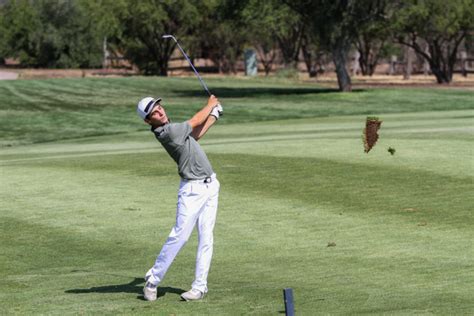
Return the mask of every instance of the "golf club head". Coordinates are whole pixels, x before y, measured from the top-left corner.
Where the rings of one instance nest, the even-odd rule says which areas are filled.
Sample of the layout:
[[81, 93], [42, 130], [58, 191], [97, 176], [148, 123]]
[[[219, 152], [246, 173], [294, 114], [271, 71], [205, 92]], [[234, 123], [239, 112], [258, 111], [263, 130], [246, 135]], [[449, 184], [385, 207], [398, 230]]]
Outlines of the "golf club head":
[[172, 38], [175, 42], [181, 52], [193, 70], [196, 76], [199, 80], [201, 84], [209, 96], [211, 95], [210, 91], [209, 90], [196, 69], [186, 53], [185, 52], [174, 36], [170, 34], [165, 34], [161, 36], [163, 37], [161, 38], [166, 39]]
[[165, 39], [172, 38], [175, 42], [176, 40], [174, 36], [169, 34], [166, 34], [161, 37]]

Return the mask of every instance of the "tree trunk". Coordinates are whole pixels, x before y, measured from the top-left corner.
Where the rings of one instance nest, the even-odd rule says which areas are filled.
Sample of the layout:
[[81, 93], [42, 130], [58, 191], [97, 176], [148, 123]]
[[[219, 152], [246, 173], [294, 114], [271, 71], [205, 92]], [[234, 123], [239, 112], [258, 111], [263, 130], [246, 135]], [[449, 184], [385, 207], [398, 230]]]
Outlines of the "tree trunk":
[[314, 78], [318, 76], [317, 75], [316, 63], [313, 63], [312, 59], [308, 56], [304, 56], [304, 58], [308, 73], [310, 78]]
[[435, 75], [436, 79], [438, 84], [448, 84], [451, 82], [452, 78], [452, 72], [450, 78], [449, 74], [444, 71], [438, 67], [432, 65], [431, 68], [433, 75]]
[[[452, 79], [452, 71], [454, 64], [449, 66], [450, 62], [449, 57], [443, 56], [443, 50], [441, 45], [437, 41], [433, 41], [430, 45], [430, 57], [428, 60], [430, 64], [431, 71], [436, 78], [438, 84], [449, 84]], [[449, 55], [451, 52], [448, 50], [445, 54]]]
[[403, 80], [409, 80], [411, 76], [413, 68], [412, 63], [412, 51], [411, 47], [407, 46], [405, 48], [405, 68]]
[[369, 57], [368, 56], [369, 52], [366, 46], [370, 46], [366, 40], [364, 36], [363, 39], [357, 38], [355, 42], [356, 49], [357, 49], [359, 53], [359, 57], [358, 61], [359, 63], [359, 67], [363, 76], [367, 76], [369, 73], [369, 69], [368, 71], [369, 65], [368, 66], [369, 61]]
[[255, 44], [260, 61], [262, 64], [264, 68], [265, 74], [265, 76], [268, 76], [272, 68], [276, 55], [276, 48], [274, 47], [273, 46], [270, 50], [266, 49], [262, 46], [257, 44]]
[[168, 76], [168, 60], [159, 60], [158, 63], [158, 75], [161, 76]]
[[[425, 58], [424, 58], [423, 63], [423, 72], [425, 76], [429, 75], [430, 67], [430, 65], [427, 59]], [[427, 44], [424, 51], [427, 57], [428, 55], [429, 57], [429, 47]], [[425, 56], [421, 55], [421, 57], [423, 57]]]
[[467, 67], [468, 69], [467, 62], [467, 53], [466, 51], [462, 51], [460, 55], [461, 55], [461, 72], [463, 77], [467, 77]]
[[335, 65], [339, 88], [340, 91], [344, 92], [348, 92], [352, 91], [351, 79], [348, 72], [346, 68], [346, 56], [349, 48], [347, 44], [343, 44], [349, 42], [342, 39], [338, 39], [332, 49], [333, 61]]
[[302, 42], [301, 47], [302, 52], [304, 61], [306, 65], [308, 73], [310, 78], [313, 78], [317, 76], [317, 67], [316, 69], [317, 61], [317, 56], [313, 56], [313, 53], [309, 47], [308, 39], [304, 38]]
[[287, 34], [287, 36], [278, 36], [277, 41], [279, 45], [285, 67], [289, 67], [297, 69], [298, 63], [299, 52], [301, 47], [302, 39], [304, 33], [304, 29], [303, 24], [298, 24], [293, 27], [291, 34]]
[[377, 66], [380, 51], [381, 51], [386, 43], [382, 40], [372, 39], [369, 35], [361, 34], [354, 42], [356, 48], [360, 54], [359, 61], [360, 70], [363, 76], [372, 76], [374, 73]]

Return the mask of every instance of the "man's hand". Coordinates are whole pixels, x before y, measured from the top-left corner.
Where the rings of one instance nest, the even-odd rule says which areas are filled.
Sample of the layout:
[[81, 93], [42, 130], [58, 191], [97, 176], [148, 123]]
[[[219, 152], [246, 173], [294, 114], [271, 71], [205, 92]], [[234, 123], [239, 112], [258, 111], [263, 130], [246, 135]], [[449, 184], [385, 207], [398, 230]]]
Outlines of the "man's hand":
[[219, 104], [218, 98], [213, 95], [211, 95], [208, 100], [208, 106], [209, 106], [213, 108]]
[[216, 107], [219, 103], [218, 99], [213, 95], [211, 95], [208, 100], [208, 102], [206, 106], [205, 106], [198, 112], [188, 121], [191, 126], [193, 129], [199, 126], [205, 122], [209, 116], [214, 107]]
[[211, 115], [215, 117], [217, 119], [215, 120], [219, 119], [219, 117], [223, 115], [223, 106], [222, 108], [221, 104], [217, 104], [212, 110], [210, 114]]

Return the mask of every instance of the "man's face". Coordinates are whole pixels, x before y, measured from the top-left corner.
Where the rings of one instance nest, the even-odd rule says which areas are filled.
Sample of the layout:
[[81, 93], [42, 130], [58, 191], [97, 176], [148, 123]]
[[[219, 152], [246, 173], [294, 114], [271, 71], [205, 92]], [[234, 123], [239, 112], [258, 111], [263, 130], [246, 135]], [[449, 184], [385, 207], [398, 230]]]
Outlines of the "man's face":
[[168, 119], [165, 111], [161, 104], [157, 103], [145, 120], [147, 123], [153, 126], [160, 126], [166, 124], [168, 121]]

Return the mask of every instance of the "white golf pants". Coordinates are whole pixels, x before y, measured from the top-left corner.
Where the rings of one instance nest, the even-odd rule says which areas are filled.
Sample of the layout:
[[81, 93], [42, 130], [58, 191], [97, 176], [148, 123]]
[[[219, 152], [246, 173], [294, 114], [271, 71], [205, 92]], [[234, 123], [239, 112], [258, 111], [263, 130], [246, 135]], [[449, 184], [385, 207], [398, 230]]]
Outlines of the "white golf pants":
[[162, 281], [168, 269], [181, 249], [188, 240], [195, 226], [197, 226], [198, 236], [198, 244], [196, 262], [195, 279], [191, 287], [207, 294], [207, 278], [210, 267], [213, 251], [213, 230], [215, 225], [218, 202], [218, 197], [220, 185], [214, 173], [209, 183], [205, 183], [204, 180], [181, 180], [178, 196], [176, 215], [176, 222], [170, 233], [157, 258], [153, 267], [148, 271], [147, 275], [151, 275], [147, 282], [157, 285]]

